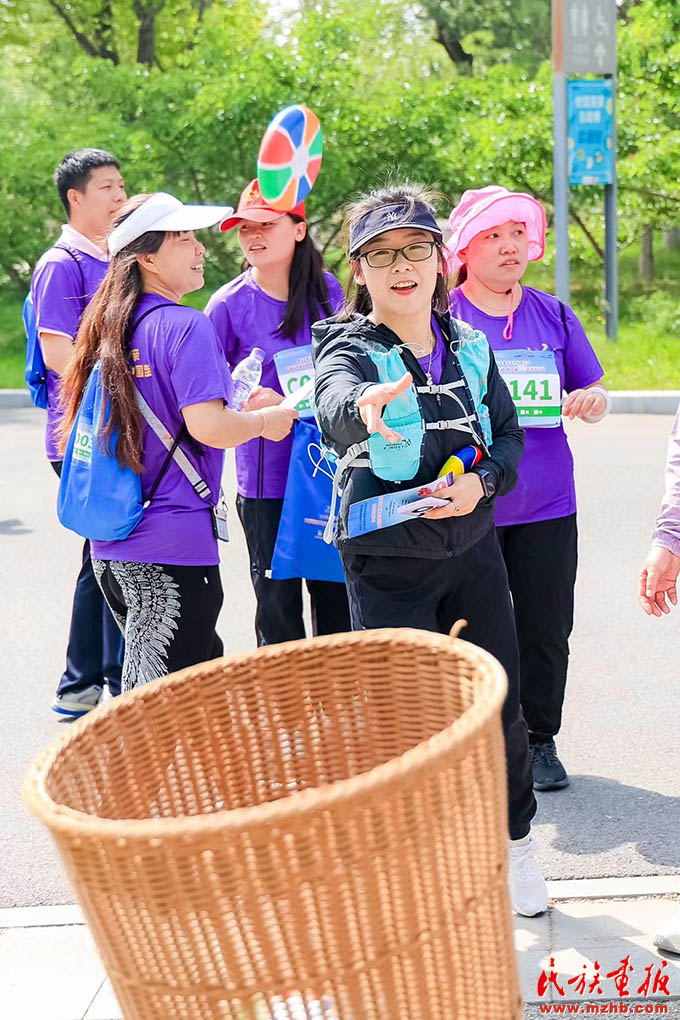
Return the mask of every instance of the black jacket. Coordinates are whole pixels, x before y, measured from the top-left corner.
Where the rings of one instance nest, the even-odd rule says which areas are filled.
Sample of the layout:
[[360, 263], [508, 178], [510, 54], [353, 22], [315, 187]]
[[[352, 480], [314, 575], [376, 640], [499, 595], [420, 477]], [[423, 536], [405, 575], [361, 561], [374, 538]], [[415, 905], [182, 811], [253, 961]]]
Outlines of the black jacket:
[[[461, 517], [436, 520], [417, 519], [349, 539], [347, 529], [348, 506], [369, 497], [432, 482], [437, 477], [446, 460], [460, 448], [473, 442], [472, 437], [456, 429], [426, 430], [420, 467], [414, 478], [403, 482], [386, 482], [364, 467], [347, 469], [343, 479], [344, 486], [335, 541], [340, 550], [362, 555], [391, 555], [437, 559], [456, 556], [470, 548], [493, 527], [493, 499], [482, 498], [472, 513]], [[379, 381], [376, 368], [365, 349], [365, 342], [371, 339], [388, 347], [403, 342], [386, 325], [375, 325], [363, 315], [355, 315], [348, 322], [331, 317], [312, 326], [317, 416], [326, 442], [341, 458], [350, 446], [368, 439], [368, 433], [355, 402], [368, 385]], [[485, 455], [474, 470], [486, 469], [496, 486], [496, 495], [504, 495], [516, 485], [517, 469], [524, 447], [524, 432], [519, 426], [514, 404], [491, 353], [485, 402], [489, 409], [493, 438], [489, 458]], [[448, 351], [441, 380], [442, 384], [463, 378], [456, 352], [458, 337], [456, 323], [448, 314], [436, 316]], [[418, 394], [425, 423], [462, 417], [462, 412], [455, 400], [436, 394]], [[416, 385], [426, 385], [427, 379], [413, 352], [402, 347], [401, 356]], [[467, 389], [459, 390], [470, 414], [474, 413], [472, 398]]]

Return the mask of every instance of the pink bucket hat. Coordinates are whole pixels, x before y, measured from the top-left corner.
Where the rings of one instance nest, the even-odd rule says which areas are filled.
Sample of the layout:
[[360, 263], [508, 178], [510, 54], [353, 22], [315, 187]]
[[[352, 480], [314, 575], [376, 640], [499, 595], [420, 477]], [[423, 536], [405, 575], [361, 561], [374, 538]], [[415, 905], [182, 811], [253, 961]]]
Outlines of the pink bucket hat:
[[529, 262], [541, 259], [545, 252], [546, 216], [542, 204], [528, 194], [512, 192], [501, 186], [490, 185], [484, 188], [464, 191], [460, 201], [450, 214], [449, 223], [452, 233], [445, 246], [448, 256], [449, 270], [454, 271], [462, 265], [459, 254], [478, 233], [511, 220], [524, 223], [528, 237], [528, 252]]

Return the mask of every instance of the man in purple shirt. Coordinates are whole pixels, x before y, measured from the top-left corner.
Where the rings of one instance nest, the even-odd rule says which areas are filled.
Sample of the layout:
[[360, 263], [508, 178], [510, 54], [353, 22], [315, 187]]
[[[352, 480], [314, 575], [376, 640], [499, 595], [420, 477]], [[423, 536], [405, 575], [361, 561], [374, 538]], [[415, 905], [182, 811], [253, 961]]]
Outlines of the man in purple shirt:
[[[118, 162], [110, 153], [95, 149], [80, 149], [66, 155], [55, 171], [54, 179], [68, 219], [57, 242], [42, 255], [34, 270], [31, 287], [38, 336], [47, 371], [47, 407], [46, 454], [56, 474], [62, 473], [56, 433], [60, 419], [58, 395], [59, 379], [72, 359], [74, 342], [83, 313], [106, 273], [109, 260], [101, 241], [108, 234], [112, 217], [127, 196]], [[65, 671], [60, 680], [52, 707], [59, 714], [73, 717], [81, 715], [97, 705], [106, 682], [112, 694], [119, 694], [123, 646], [119, 630], [105, 602], [92, 572], [89, 544], [86, 540], [83, 552], [82, 567], [76, 584]]]

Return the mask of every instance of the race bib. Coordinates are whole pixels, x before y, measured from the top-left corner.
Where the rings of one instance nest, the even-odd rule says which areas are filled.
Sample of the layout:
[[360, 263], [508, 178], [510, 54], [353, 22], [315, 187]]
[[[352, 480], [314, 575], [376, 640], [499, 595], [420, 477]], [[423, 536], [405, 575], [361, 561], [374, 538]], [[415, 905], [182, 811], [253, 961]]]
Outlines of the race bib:
[[87, 465], [91, 464], [92, 456], [93, 430], [92, 423], [82, 419], [79, 419], [74, 443], [72, 456], [73, 460]]
[[516, 408], [520, 426], [525, 427], [558, 427], [561, 423], [561, 383], [553, 350], [543, 351], [524, 349], [511, 351], [494, 351], [498, 368], [509, 390]]
[[[280, 385], [285, 398], [289, 397], [303, 385], [313, 379], [314, 375], [311, 344], [278, 351], [274, 355], [274, 360]], [[309, 399], [304, 399], [299, 405], [295, 405], [301, 418], [313, 417], [313, 413]]]

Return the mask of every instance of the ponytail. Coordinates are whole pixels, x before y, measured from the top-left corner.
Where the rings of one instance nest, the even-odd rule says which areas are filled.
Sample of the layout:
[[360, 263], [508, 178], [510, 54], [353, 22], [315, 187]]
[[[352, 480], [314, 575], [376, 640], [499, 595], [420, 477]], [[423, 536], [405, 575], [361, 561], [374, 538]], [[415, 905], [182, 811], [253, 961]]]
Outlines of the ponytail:
[[[103, 281], [86, 309], [77, 334], [74, 356], [60, 382], [60, 397], [65, 410], [58, 432], [60, 449], [63, 453], [89, 377], [96, 362], [100, 360], [102, 385], [109, 398], [111, 415], [103, 429], [101, 420], [97, 425], [97, 439], [110, 454], [113, 433], [118, 432], [115, 455], [121, 467], [128, 466], [138, 473], [143, 471], [142, 419], [138, 407], [130, 360], [129, 332], [134, 310], [143, 290], [142, 274], [137, 260], [139, 255], [157, 253], [166, 235], [164, 231], [149, 231], [129, 244], [113, 257]], [[150, 196], [141, 194], [129, 200], [122, 208], [113, 225], [117, 226]]]

